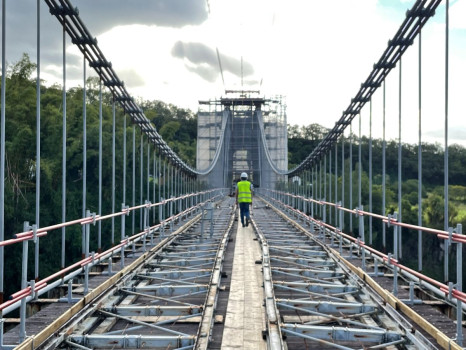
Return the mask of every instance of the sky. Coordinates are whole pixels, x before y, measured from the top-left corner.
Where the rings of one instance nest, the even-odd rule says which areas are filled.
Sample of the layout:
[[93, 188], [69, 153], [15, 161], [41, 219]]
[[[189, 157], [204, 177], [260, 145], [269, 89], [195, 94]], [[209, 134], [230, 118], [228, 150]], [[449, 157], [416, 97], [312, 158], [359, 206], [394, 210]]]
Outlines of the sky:
[[[147, 0], [70, 0], [90, 32], [98, 41], [98, 45], [132, 96], [146, 100], [160, 100], [197, 111], [199, 101], [223, 97], [225, 89], [259, 90], [265, 98], [280, 94], [286, 98], [288, 124], [307, 125], [315, 123], [332, 128], [366, 79], [405, 17], [406, 11], [414, 4], [412, 0]], [[422, 141], [445, 143], [445, 1], [426, 25], [422, 35]], [[466, 1], [450, 0], [448, 143], [466, 144], [466, 99], [462, 97], [466, 91]], [[6, 6], [6, 58], [9, 63], [19, 60], [23, 52], [27, 52], [32, 60], [36, 61], [36, 0], [8, 0]], [[417, 39], [403, 57], [401, 94], [402, 142], [416, 143], [418, 138], [418, 43]], [[41, 2], [41, 77], [47, 84], [62, 83], [62, 31], [56, 18], [50, 15], [45, 2]], [[399, 74], [397, 66], [386, 80], [386, 139], [397, 139], [399, 123]], [[82, 56], [67, 38], [67, 87], [82, 85]], [[372, 108], [372, 137], [382, 137], [382, 92], [374, 93]], [[362, 135], [368, 135], [370, 110], [368, 105], [361, 113]], [[357, 119], [352, 124], [353, 132], [358, 133], [359, 126]], [[217, 50], [223, 67], [223, 80], [220, 73]]]

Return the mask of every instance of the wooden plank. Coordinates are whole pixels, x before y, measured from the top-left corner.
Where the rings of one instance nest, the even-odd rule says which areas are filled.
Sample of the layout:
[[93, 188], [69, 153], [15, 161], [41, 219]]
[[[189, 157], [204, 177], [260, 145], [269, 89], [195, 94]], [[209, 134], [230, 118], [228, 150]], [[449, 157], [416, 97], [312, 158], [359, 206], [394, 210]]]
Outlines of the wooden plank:
[[17, 324], [15, 323], [19, 324], [20, 322], [20, 318], [4, 318], [4, 323], [7, 323], [12, 324], [14, 323]]
[[106, 333], [111, 330], [114, 325], [116, 324], [117, 320], [115, 317], [111, 317], [107, 318], [103, 321], [94, 329], [93, 334], [102, 334]]
[[86, 319], [86, 322], [81, 322], [74, 328], [73, 332], [79, 334], [84, 334], [88, 333], [91, 328], [94, 327], [99, 320], [99, 318], [97, 317], [91, 317]]
[[32, 303], [43, 304], [47, 304], [59, 302], [59, 299], [55, 298], [49, 298], [51, 299], [44, 298], [40, 298], [38, 299], [30, 302]]
[[263, 301], [264, 299], [262, 286], [263, 282], [260, 266], [254, 263], [261, 254], [259, 245], [250, 243], [255, 237], [251, 226], [242, 228], [240, 224], [237, 229], [229, 297], [222, 339], [221, 349], [228, 349], [237, 348], [266, 349], [266, 344], [262, 338], [261, 333], [264, 328], [263, 319], [264, 312]]
[[434, 306], [448, 306], [445, 302], [437, 300], [423, 300], [423, 304]]

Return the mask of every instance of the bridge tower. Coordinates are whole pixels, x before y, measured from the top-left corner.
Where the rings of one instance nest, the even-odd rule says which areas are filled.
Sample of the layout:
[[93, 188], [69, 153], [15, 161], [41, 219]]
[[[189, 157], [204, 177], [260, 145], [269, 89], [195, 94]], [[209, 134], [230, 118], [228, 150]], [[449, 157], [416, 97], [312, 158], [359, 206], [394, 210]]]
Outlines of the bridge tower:
[[204, 101], [199, 101], [197, 151], [197, 169], [208, 173], [201, 176], [201, 180], [206, 181], [210, 187], [231, 187], [239, 177], [242, 172], [248, 173], [250, 181], [257, 187], [265, 186], [272, 188], [277, 181], [286, 181], [285, 176], [279, 173], [288, 170], [286, 107], [283, 97], [265, 98], [259, 96], [259, 91], [227, 90], [225, 96], [219, 99]]

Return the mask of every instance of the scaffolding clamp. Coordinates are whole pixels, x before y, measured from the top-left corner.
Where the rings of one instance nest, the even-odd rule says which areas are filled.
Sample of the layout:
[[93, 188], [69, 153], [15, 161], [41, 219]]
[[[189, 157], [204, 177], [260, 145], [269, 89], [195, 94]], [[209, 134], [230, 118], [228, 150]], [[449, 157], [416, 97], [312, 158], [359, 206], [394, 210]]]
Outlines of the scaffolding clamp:
[[36, 243], [37, 243], [37, 225], [35, 224], [33, 224], [31, 228], [32, 228], [33, 234], [33, 242]]

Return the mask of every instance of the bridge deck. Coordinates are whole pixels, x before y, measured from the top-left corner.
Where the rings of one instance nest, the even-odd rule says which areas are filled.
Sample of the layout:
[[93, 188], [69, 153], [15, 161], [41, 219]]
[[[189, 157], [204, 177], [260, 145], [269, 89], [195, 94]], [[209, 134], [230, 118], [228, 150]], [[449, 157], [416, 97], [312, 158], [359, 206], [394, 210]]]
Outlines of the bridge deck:
[[[450, 338], [455, 338], [456, 334], [456, 322], [447, 315], [448, 311], [446, 310], [448, 307], [443, 301], [431, 299], [426, 293], [427, 292], [415, 287], [414, 289], [415, 299], [422, 300], [422, 303], [418, 304], [409, 305], [409, 307], [424, 319], [427, 320], [443, 333]], [[393, 291], [393, 274], [387, 270], [384, 276], [373, 276], [374, 280], [383, 288], [389, 291]], [[398, 290], [398, 298], [402, 300], [408, 300], [410, 297], [409, 286], [405, 282], [401, 280]], [[432, 342], [435, 343], [436, 341], [433, 337], [433, 335], [425, 331], [416, 324], [412, 325]], [[357, 267], [361, 267], [361, 260], [354, 259], [350, 262]], [[373, 265], [368, 270], [369, 273], [374, 272]], [[407, 319], [409, 317], [401, 312]], [[454, 314], [451, 314], [452, 318], [454, 318]]]
[[[70, 303], [66, 302], [60, 302], [58, 298], [43, 299], [39, 299], [37, 303], [31, 304], [34, 309], [35, 313], [27, 319], [26, 326], [26, 336], [36, 335], [42, 331], [56, 320], [61, 315], [68, 311], [77, 301], [83, 297], [83, 287], [78, 284], [73, 290], [72, 296], [74, 300]], [[10, 328], [5, 332], [3, 342], [6, 345], [18, 345], [19, 343], [20, 326], [16, 325], [15, 327]], [[94, 290], [111, 277], [105, 273], [94, 273], [89, 280], [89, 289]], [[136, 254], [125, 257], [125, 264], [128, 265], [135, 261], [140, 254], [140, 252], [136, 252]], [[115, 274], [121, 270], [119, 260], [118, 260], [112, 264], [112, 270]]]
[[[309, 293], [306, 289], [318, 279], [328, 284], [334, 279], [337, 283], [334, 287], [344, 286], [348, 283], [342, 277], [343, 271], [340, 267], [335, 270], [336, 277], [330, 275], [325, 262], [317, 245], [310, 245], [311, 249], [303, 246], [310, 239], [303, 236], [294, 238], [291, 234], [294, 225], [308, 226], [298, 219], [294, 224], [287, 223], [271, 210], [264, 206], [253, 211], [253, 225], [243, 228], [235, 222], [224, 257], [221, 282], [214, 312], [215, 317], [208, 349], [266, 349], [266, 341], [262, 338], [267, 327], [266, 313], [264, 302], [263, 250], [261, 250], [261, 238], [257, 230], [268, 231], [269, 248], [277, 261], [275, 269], [280, 273], [273, 278], [281, 289], [275, 290], [275, 297], [285, 303], [290, 300], [318, 301], [326, 305], [325, 294], [330, 292], [318, 293]], [[450, 338], [454, 338], [456, 331], [455, 322], [447, 316], [454, 311], [447, 303], [434, 299], [428, 292], [415, 288], [416, 298], [423, 299], [423, 303], [409, 307]], [[37, 334], [70, 308], [71, 304], [59, 302], [55, 299], [44, 299], [35, 306], [50, 303], [28, 319], [26, 323], [26, 332], [28, 336]], [[351, 328], [351, 324], [334, 322], [335, 317], [341, 320], [347, 316], [327, 316], [331, 318], [302, 313], [298, 307], [295, 312], [282, 308], [280, 323], [315, 324], [319, 321], [323, 321], [323, 325], [332, 324]], [[373, 328], [383, 325], [387, 329], [399, 331], [394, 323], [383, 315], [379, 315], [373, 319], [363, 315], [358, 315], [358, 310], [353, 319], [359, 323], [365, 323]], [[308, 270], [318, 273], [319, 267], [312, 267], [312, 259], [306, 258], [306, 254], [318, 254], [317, 260], [325, 274], [320, 277], [303, 277], [305, 283], [298, 283], [298, 276], [299, 264], [309, 264]], [[343, 245], [341, 254], [331, 259], [346, 260], [356, 268], [362, 267], [361, 255], [347, 245]], [[391, 291], [393, 287], [393, 272], [380, 264], [377, 269], [385, 275], [372, 277], [385, 290]], [[189, 334], [195, 334], [199, 321], [196, 317], [190, 320], [177, 321], [173, 329]], [[5, 332], [3, 341], [5, 345], [17, 345], [19, 341], [19, 325]], [[289, 349], [298, 349], [313, 343], [314, 340], [304, 339], [291, 335], [286, 343]], [[217, 219], [214, 230], [223, 230], [226, 213], [231, 204], [231, 200], [217, 210]], [[434, 335], [422, 330], [410, 316], [399, 310], [397, 311], [433, 344], [439, 346]], [[89, 286], [92, 291], [109, 278], [108, 274], [96, 274], [90, 279]], [[398, 299], [409, 299], [409, 289], [406, 281], [399, 277]], [[349, 303], [362, 302], [368, 296], [337, 292], [337, 294], [348, 294], [344, 297]], [[140, 249], [134, 253], [129, 252], [125, 259], [126, 265], [132, 264], [142, 253]], [[366, 271], [368, 275], [375, 272], [373, 258], [366, 255]], [[191, 295], [189, 303], [201, 305], [204, 297]], [[161, 255], [180, 255], [184, 248], [179, 242], [178, 251], [166, 252]], [[82, 287], [78, 286], [74, 288], [73, 297], [82, 298]], [[197, 283], [208, 283], [208, 279], [201, 276], [196, 278]], [[113, 265], [113, 271], [118, 272], [120, 265], [117, 260]], [[121, 322], [115, 324], [115, 329], [128, 326]], [[184, 239], [191, 247], [193, 242], [189, 235]], [[137, 303], [130, 305], [142, 305], [144, 297], [139, 297]], [[194, 271], [195, 267], [187, 267], [187, 271]], [[369, 307], [375, 302], [367, 299]], [[168, 264], [159, 259], [159, 265]], [[290, 250], [290, 257], [286, 257], [286, 252]], [[303, 269], [299, 274], [307, 274]], [[321, 344], [320, 349], [328, 346]], [[327, 236], [326, 243], [330, 243]], [[301, 288], [307, 283], [307, 287]]]

